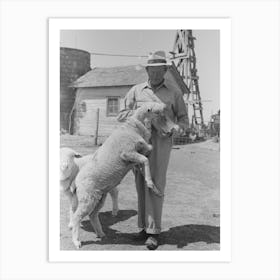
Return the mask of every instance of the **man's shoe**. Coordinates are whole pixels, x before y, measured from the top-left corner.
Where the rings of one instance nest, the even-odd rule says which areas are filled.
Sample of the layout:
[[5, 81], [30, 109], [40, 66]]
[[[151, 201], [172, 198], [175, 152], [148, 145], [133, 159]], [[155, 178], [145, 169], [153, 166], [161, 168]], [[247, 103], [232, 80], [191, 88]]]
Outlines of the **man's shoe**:
[[146, 240], [145, 244], [147, 248], [147, 249], [152, 250], [156, 250], [158, 248], [159, 244], [159, 235], [157, 234], [152, 234], [154, 235], [149, 235], [148, 239]]
[[138, 241], [142, 241], [147, 239], [148, 235], [144, 229], [142, 230], [133, 236], [133, 240]]

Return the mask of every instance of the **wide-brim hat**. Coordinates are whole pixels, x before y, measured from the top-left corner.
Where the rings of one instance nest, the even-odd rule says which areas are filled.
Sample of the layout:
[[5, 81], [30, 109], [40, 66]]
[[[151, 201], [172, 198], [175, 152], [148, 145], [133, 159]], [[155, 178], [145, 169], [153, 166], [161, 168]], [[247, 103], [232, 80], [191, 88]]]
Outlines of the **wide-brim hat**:
[[171, 65], [171, 62], [167, 60], [166, 56], [164, 51], [157, 51], [153, 53], [150, 53], [147, 60], [147, 61], [148, 62], [143, 65], [144, 67], [155, 66], [167, 66]]

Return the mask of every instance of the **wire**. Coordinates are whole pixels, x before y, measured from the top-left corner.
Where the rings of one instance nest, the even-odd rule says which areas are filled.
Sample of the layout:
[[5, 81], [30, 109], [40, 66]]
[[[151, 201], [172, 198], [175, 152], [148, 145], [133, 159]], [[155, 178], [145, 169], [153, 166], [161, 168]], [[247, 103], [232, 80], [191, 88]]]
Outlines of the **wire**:
[[102, 53], [98, 53], [90, 52], [91, 55], [95, 55], [106, 56], [113, 56], [128, 57], [134, 57], [141, 58], [139, 57], [143, 58], [147, 58], [149, 56], [139, 55], [133, 55], [117, 54]]
[[[118, 54], [100, 53], [90, 52], [91, 55], [108, 56], [112, 56], [125, 57], [129, 57], [144, 58], [148, 58], [148, 56], [146, 55], [132, 55]], [[169, 60], [173, 60], [186, 58], [188, 57], [184, 54], [182, 55], [171, 57], [169, 57]], [[176, 53], [172, 53], [173, 55]]]

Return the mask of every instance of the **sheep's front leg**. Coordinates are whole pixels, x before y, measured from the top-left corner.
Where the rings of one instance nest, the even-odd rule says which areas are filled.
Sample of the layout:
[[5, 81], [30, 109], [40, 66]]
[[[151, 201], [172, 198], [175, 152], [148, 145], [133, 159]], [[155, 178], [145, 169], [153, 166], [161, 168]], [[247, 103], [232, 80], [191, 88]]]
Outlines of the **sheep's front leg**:
[[68, 189], [64, 191], [64, 193], [67, 197], [69, 202], [69, 221], [68, 228], [71, 229], [72, 229], [73, 225], [72, 221], [73, 217], [73, 213], [74, 213], [77, 207], [78, 201], [77, 203], [77, 198], [76, 194], [74, 194], [69, 190], [71, 189]]
[[70, 213], [69, 217], [70, 217], [69, 223], [68, 225], [69, 229], [72, 229], [73, 225], [73, 217], [74, 213], [76, 210], [78, 206], [78, 199], [76, 193], [73, 193], [71, 201], [70, 209]]
[[154, 184], [151, 177], [149, 162], [148, 158], [143, 155], [136, 152], [124, 152], [120, 155], [123, 160], [139, 164], [143, 164], [144, 166], [145, 176], [145, 180], [147, 187], [151, 189], [156, 195], [161, 196], [162, 196], [162, 194]]

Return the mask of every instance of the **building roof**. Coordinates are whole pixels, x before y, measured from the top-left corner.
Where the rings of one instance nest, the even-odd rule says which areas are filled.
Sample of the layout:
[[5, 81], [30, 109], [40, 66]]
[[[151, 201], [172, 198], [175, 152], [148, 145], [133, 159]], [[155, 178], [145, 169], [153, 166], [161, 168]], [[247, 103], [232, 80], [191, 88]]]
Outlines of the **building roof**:
[[[84, 75], [79, 78], [70, 85], [70, 87], [79, 88], [99, 87], [124, 86], [132, 86], [147, 81], [148, 77], [146, 71], [144, 67], [139, 65], [131, 65], [129, 66], [122, 66], [106, 68], [104, 67], [96, 67], [91, 70]], [[168, 81], [171, 75], [176, 82], [176, 86], [180, 88], [183, 93], [189, 93], [189, 89], [188, 89], [176, 68], [174, 64], [168, 68], [166, 78]]]
[[145, 70], [142, 66], [133, 65], [131, 66], [122, 66], [106, 68], [100, 67], [96, 67], [79, 78], [70, 85], [75, 88], [86, 87], [94, 87], [115, 86], [134, 85], [142, 82], [147, 80], [147, 75]]

